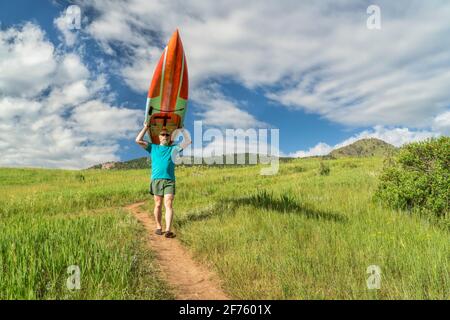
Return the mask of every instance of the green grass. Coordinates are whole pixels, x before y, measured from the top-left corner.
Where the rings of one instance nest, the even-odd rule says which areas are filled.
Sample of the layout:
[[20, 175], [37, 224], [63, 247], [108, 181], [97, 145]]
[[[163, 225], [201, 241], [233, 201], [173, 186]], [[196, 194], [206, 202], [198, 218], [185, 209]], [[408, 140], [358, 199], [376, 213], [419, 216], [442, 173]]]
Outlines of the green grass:
[[[0, 169], [0, 218], [2, 222], [0, 226], [0, 299], [172, 299], [173, 297], [160, 277], [144, 239], [145, 232], [142, 226], [122, 209], [104, 207], [121, 205], [136, 200], [139, 196], [139, 192], [132, 189], [130, 184], [125, 183], [117, 189], [121, 176], [106, 176], [101, 172], [83, 172], [86, 178], [83, 183], [77, 178], [78, 172], [51, 170], [17, 169]], [[67, 290], [67, 268], [72, 265], [77, 265], [81, 272], [81, 290]], [[105, 208], [90, 211], [91, 208]]]
[[[323, 161], [330, 169], [329, 175], [319, 175], [320, 159], [299, 159], [280, 164], [280, 173], [273, 176], [260, 176], [258, 166], [216, 167], [203, 166], [178, 168], [174, 223], [178, 237], [193, 253], [195, 258], [207, 264], [217, 272], [223, 280], [225, 288], [233, 298], [244, 299], [450, 299], [450, 232], [436, 223], [408, 213], [385, 208], [372, 200], [382, 163], [382, 158], [345, 158]], [[171, 297], [153, 264], [151, 254], [142, 244], [143, 231], [134, 219], [119, 209], [123, 205], [148, 198], [148, 170], [106, 171], [77, 171], [22, 169], [0, 169], [0, 218], [2, 222], [0, 229], [0, 298], [74, 298], [143, 298], [158, 299]], [[78, 263], [82, 271], [82, 290], [76, 294], [65, 291], [66, 267]], [[381, 290], [368, 290], [366, 284], [368, 265], [378, 265], [382, 271]]]
[[[384, 208], [371, 200], [382, 163], [380, 158], [364, 159], [346, 159], [326, 161], [330, 169], [330, 176], [319, 175], [320, 159], [297, 160], [282, 165], [279, 176], [259, 177], [257, 168], [234, 169], [226, 170], [206, 169], [202, 174], [182, 181], [178, 201], [180, 217], [174, 221], [181, 230], [180, 239], [196, 253], [197, 258], [212, 265], [219, 273], [233, 297], [243, 299], [450, 299], [450, 233], [434, 224], [409, 214]], [[381, 290], [367, 290], [366, 280], [369, 276], [366, 272], [368, 265], [379, 265], [382, 273]]]

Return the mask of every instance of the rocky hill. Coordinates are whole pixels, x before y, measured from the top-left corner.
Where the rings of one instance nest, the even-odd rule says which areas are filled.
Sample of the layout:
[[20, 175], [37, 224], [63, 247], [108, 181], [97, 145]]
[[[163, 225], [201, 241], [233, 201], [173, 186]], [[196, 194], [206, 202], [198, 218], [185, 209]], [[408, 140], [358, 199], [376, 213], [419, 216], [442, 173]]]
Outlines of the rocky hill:
[[351, 144], [334, 150], [328, 155], [335, 158], [344, 157], [360, 157], [379, 156], [383, 156], [396, 151], [397, 149], [396, 147], [382, 140], [374, 138], [368, 138], [359, 140]]

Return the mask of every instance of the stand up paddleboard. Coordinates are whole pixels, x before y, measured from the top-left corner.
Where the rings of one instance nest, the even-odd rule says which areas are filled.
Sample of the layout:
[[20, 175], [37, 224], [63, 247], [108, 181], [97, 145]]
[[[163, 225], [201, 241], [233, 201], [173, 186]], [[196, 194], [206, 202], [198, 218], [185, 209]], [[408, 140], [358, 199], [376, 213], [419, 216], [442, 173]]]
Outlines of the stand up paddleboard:
[[173, 34], [168, 44], [164, 50], [154, 72], [151, 84], [148, 93], [146, 108], [146, 115], [145, 122], [150, 124], [148, 133], [151, 138], [152, 143], [159, 144], [159, 134], [161, 130], [165, 129], [171, 134], [174, 130], [183, 126], [187, 106], [188, 94], [188, 73], [186, 60], [180, 36], [177, 29]]

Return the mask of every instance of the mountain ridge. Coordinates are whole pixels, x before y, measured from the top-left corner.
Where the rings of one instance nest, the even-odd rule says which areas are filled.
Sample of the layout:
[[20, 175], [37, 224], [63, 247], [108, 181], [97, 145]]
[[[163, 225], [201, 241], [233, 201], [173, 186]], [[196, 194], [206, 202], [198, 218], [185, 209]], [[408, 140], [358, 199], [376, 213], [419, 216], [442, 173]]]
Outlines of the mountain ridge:
[[[365, 138], [356, 141], [348, 145], [332, 150], [328, 155], [322, 156], [311, 156], [314, 157], [332, 158], [351, 157], [359, 157], [384, 156], [396, 151], [396, 147], [380, 139], [374, 138]], [[114, 169], [118, 170], [123, 169], [145, 169], [150, 168], [151, 161], [149, 157], [143, 157], [125, 161], [109, 162], [98, 164], [88, 168], [89, 169]], [[226, 156], [207, 157], [203, 159], [200, 159], [192, 156], [188, 157], [182, 157], [185, 159], [190, 159], [191, 163], [179, 164], [186, 166], [203, 165], [222, 159], [223, 164], [211, 164], [217, 166], [221, 166], [238, 164], [237, 160], [239, 156], [244, 156], [245, 160], [245, 164], [250, 165], [249, 161], [250, 156], [255, 154], [244, 153], [246, 154], [234, 154], [233, 157], [234, 161], [233, 164], [226, 164]], [[289, 157], [280, 157], [280, 162], [287, 162], [296, 159]]]

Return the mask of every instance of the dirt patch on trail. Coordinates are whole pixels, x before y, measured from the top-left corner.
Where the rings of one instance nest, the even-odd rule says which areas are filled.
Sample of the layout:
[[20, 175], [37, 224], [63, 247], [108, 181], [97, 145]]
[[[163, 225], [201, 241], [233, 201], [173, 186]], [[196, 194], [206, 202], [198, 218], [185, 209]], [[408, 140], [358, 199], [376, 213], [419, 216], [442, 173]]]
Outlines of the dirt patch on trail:
[[177, 300], [228, 300], [229, 298], [221, 288], [219, 277], [212, 271], [193, 260], [192, 256], [180, 243], [176, 238], [166, 238], [155, 234], [155, 229], [153, 215], [150, 217], [148, 212], [145, 211], [140, 207], [146, 203], [140, 202], [124, 207], [131, 212], [143, 225], [148, 233], [148, 245], [155, 254], [157, 263], [163, 273], [163, 277], [173, 290]]

